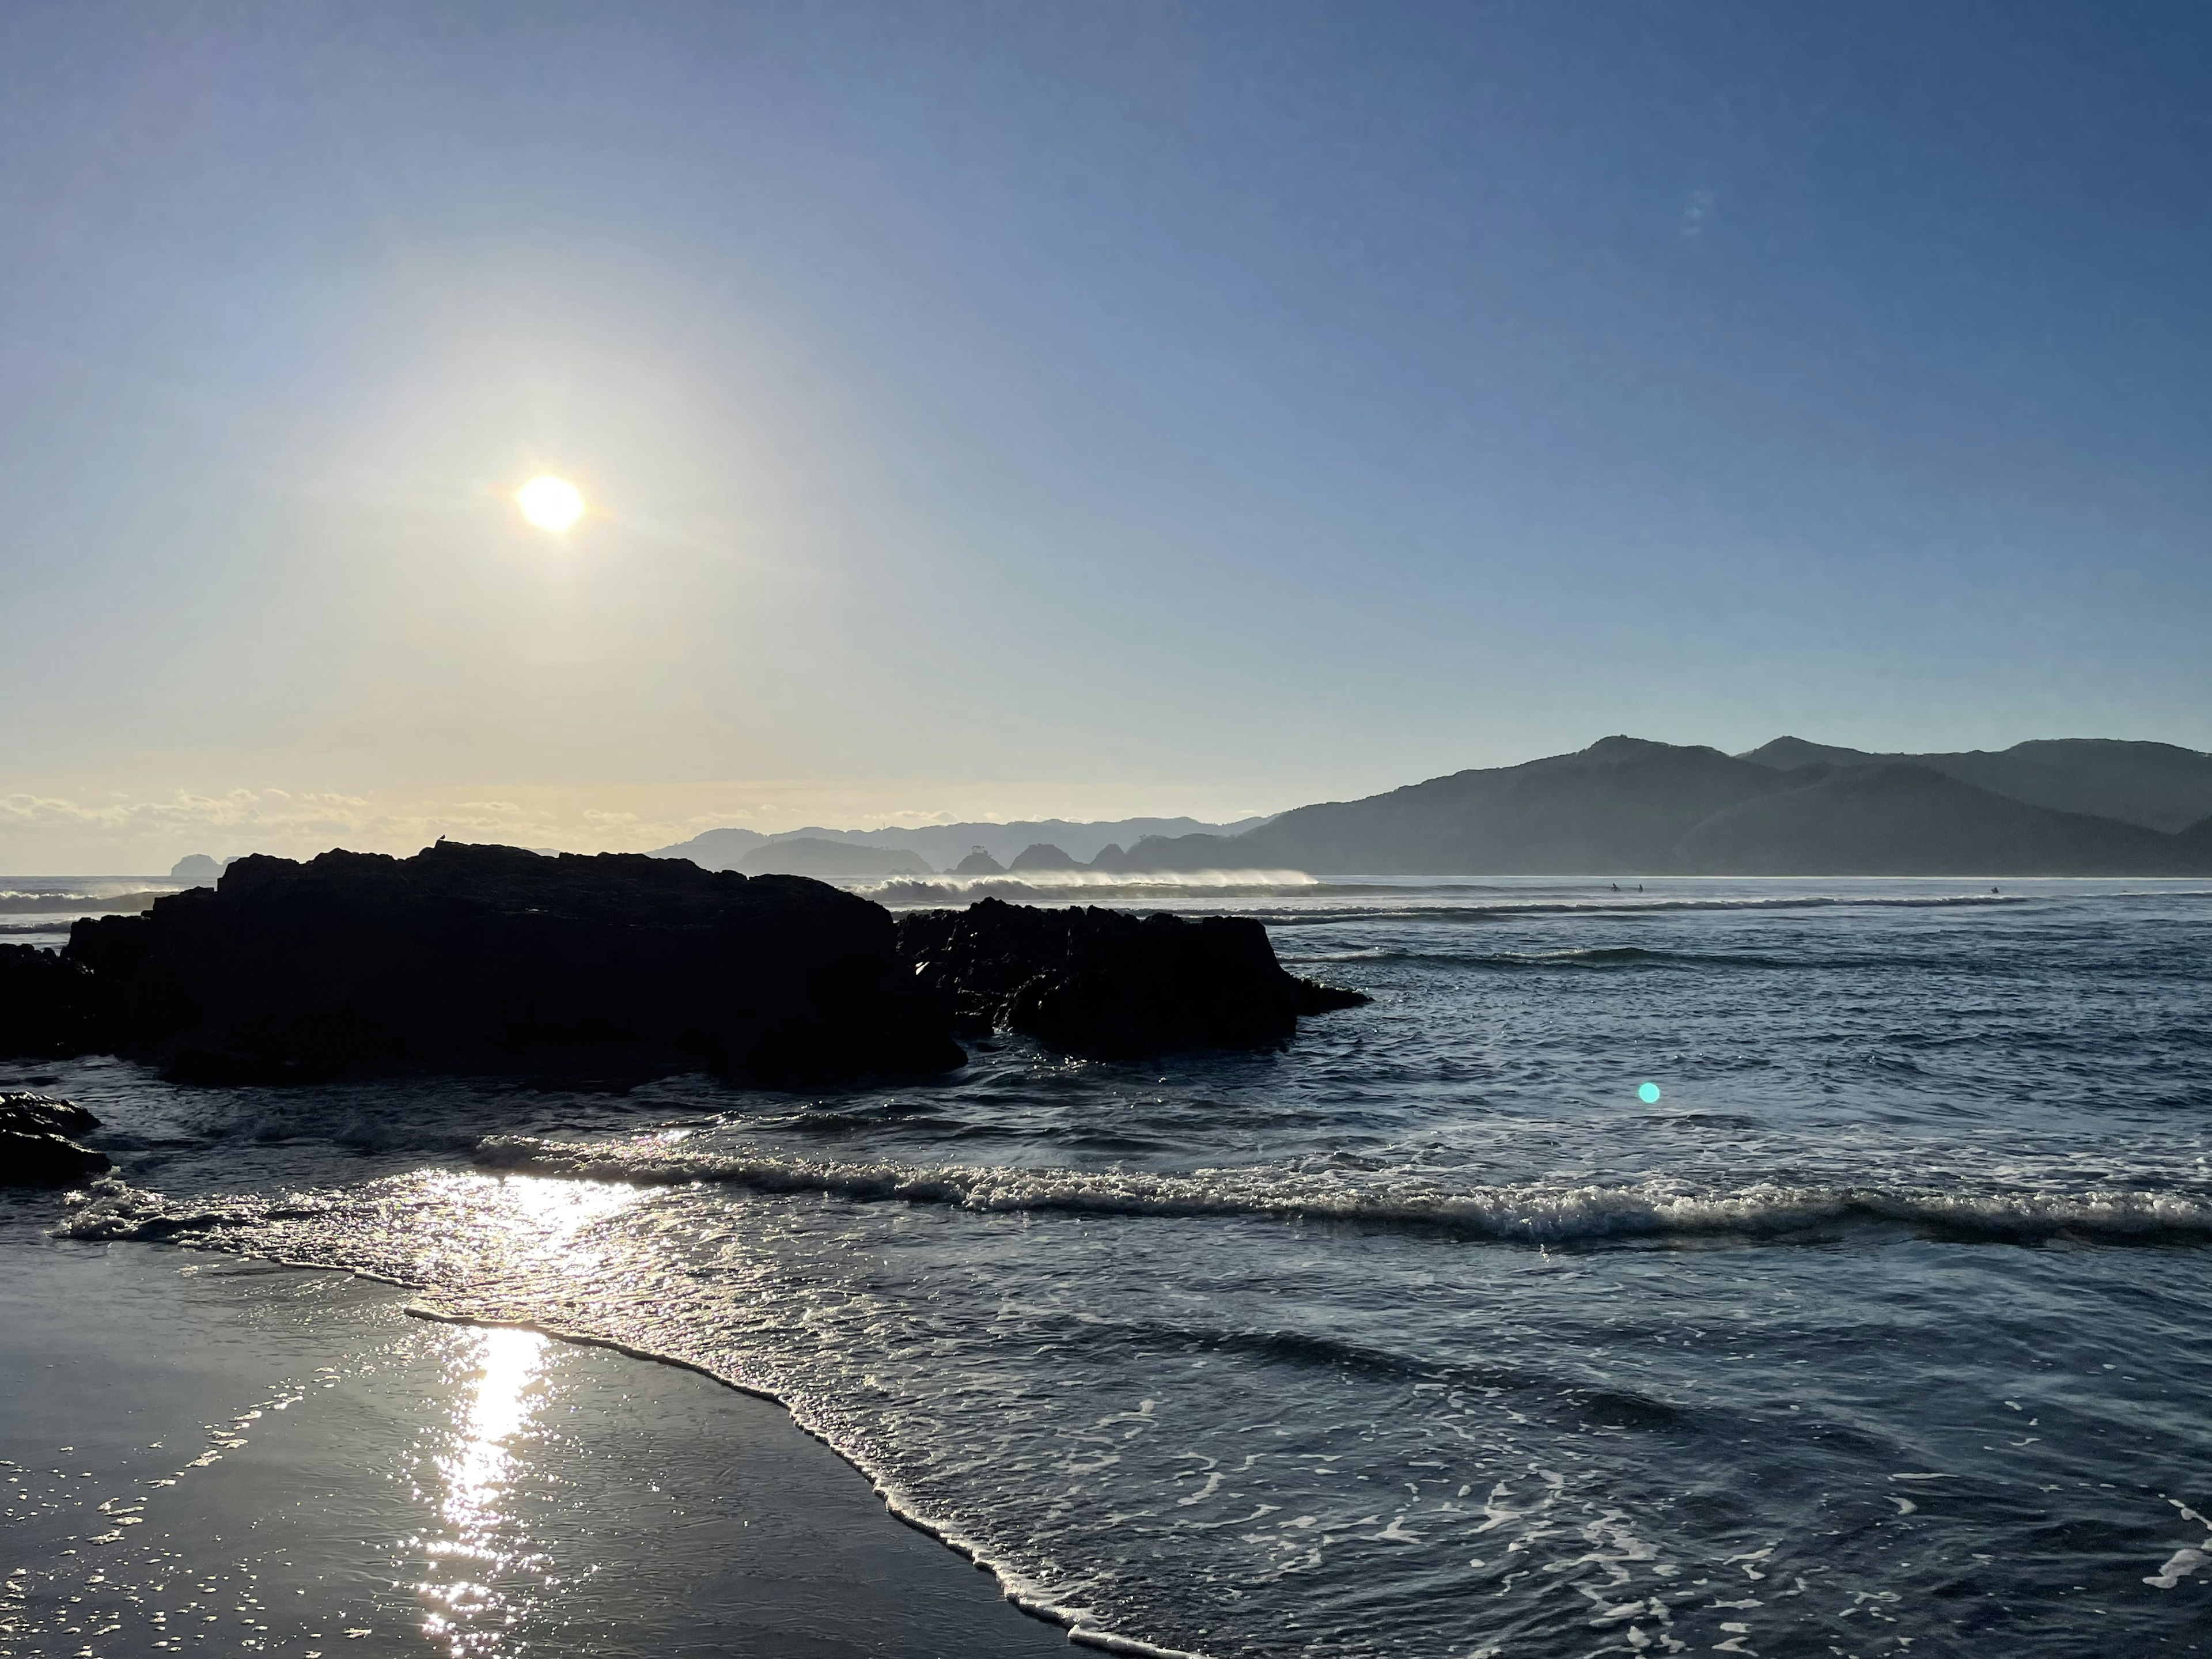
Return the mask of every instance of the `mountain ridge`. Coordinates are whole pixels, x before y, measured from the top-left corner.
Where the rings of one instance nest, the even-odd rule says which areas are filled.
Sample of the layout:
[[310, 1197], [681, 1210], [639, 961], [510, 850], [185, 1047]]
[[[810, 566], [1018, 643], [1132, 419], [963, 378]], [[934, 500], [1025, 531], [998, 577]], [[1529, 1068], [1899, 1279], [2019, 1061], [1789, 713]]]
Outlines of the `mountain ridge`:
[[1203, 835], [1140, 842], [1109, 866], [1123, 872], [1291, 867], [1318, 874], [2179, 875], [2212, 874], [2212, 832], [2173, 834], [2103, 816], [2064, 811], [2017, 799], [1923, 765], [1884, 759], [1857, 766], [1820, 761], [1789, 769], [1712, 749], [1610, 736], [1580, 751], [1504, 768], [1463, 770], [1358, 800], [1300, 806], [1235, 838]]
[[1916, 753], [1866, 751], [1784, 736], [1736, 757], [1786, 771], [1814, 763], [1856, 767], [1892, 762], [1920, 766], [2033, 805], [2112, 818], [2172, 834], [2212, 815], [2212, 755], [2162, 743], [2111, 738], [2031, 738], [2004, 750]]
[[846, 831], [811, 829], [773, 837], [738, 828], [710, 831], [654, 856], [726, 859], [713, 867], [745, 867], [763, 847], [794, 839], [912, 853], [939, 868], [952, 867], [979, 846], [999, 865], [1055, 850], [1072, 866], [1123, 873], [1291, 868], [1323, 875], [1548, 874], [2117, 876], [2212, 875], [2212, 757], [2174, 745], [2117, 739], [2034, 739], [2002, 750], [1887, 756], [1784, 736], [1741, 755], [1613, 734], [1579, 750], [1499, 768], [1466, 769], [1353, 800], [1318, 802], [1242, 824], [1211, 827], [1187, 819], [1134, 819], [1076, 825], [1062, 820]]

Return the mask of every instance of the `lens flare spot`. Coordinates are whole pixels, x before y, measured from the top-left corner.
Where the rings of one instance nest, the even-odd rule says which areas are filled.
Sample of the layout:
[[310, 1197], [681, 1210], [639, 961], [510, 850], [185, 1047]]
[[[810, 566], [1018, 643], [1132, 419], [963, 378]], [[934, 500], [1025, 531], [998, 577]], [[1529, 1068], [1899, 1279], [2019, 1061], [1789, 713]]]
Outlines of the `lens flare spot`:
[[1644, 1081], [1639, 1085], [1637, 1092], [1638, 1098], [1646, 1104], [1656, 1104], [1661, 1099], [1662, 1091], [1658, 1085], [1651, 1081]]

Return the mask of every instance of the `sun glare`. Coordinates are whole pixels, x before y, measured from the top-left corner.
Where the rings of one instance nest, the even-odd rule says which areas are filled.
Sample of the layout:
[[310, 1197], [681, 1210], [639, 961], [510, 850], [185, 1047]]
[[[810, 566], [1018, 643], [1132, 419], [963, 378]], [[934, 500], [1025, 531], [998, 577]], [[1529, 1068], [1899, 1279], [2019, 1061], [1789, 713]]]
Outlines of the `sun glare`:
[[582, 516], [585, 504], [578, 489], [568, 481], [549, 474], [532, 478], [515, 492], [514, 501], [526, 520], [532, 526], [554, 533], [565, 532]]

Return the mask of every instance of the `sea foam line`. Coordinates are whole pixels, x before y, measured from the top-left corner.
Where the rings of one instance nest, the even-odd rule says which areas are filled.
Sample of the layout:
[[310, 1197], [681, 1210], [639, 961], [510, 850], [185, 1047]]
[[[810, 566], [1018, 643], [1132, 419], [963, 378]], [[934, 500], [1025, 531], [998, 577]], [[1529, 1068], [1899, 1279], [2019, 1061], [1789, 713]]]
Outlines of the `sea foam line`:
[[[529, 1319], [508, 1318], [416, 1301], [402, 1306], [407, 1316], [441, 1323], [530, 1330], [565, 1343], [607, 1349], [633, 1358], [685, 1370], [783, 1408], [799, 1429], [825, 1445], [867, 1479], [892, 1516], [993, 1576], [1006, 1600], [1028, 1615], [1066, 1630], [1070, 1644], [1140, 1659], [1209, 1659], [1204, 1653], [1155, 1644], [1104, 1628], [1093, 1609], [1056, 1600], [1047, 1588], [953, 1522], [931, 1515], [920, 1501], [855, 1447], [830, 1432], [787, 1395], [695, 1358], [629, 1342], [619, 1338]], [[310, 1217], [335, 1209], [343, 1199], [295, 1194], [278, 1202], [246, 1196], [228, 1204], [186, 1206], [111, 1176], [67, 1197], [73, 1213], [50, 1231], [52, 1237], [88, 1240], [171, 1240], [185, 1245], [211, 1243], [191, 1237], [228, 1228], [234, 1236], [223, 1245], [274, 1262], [313, 1270], [328, 1270], [333, 1264], [318, 1257], [256, 1247], [250, 1238], [235, 1237], [261, 1223]], [[419, 1293], [427, 1287], [418, 1280], [356, 1266], [345, 1269], [360, 1278]]]
[[1188, 1174], [836, 1162], [687, 1148], [682, 1141], [623, 1146], [502, 1135], [479, 1143], [474, 1159], [480, 1166], [508, 1173], [643, 1185], [726, 1184], [766, 1193], [816, 1193], [863, 1201], [897, 1200], [985, 1212], [1045, 1212], [1187, 1218], [1214, 1216], [1401, 1226], [1537, 1244], [1626, 1237], [1717, 1234], [1782, 1235], [1844, 1221], [1878, 1220], [2006, 1242], [2069, 1235], [2110, 1240], [2212, 1240], [2212, 1197], [2145, 1189], [2067, 1192], [1759, 1184], [1720, 1193], [1687, 1192], [1665, 1185], [1553, 1187], [1534, 1184], [1446, 1188], [1380, 1182], [1366, 1185], [1261, 1170], [1201, 1170]]

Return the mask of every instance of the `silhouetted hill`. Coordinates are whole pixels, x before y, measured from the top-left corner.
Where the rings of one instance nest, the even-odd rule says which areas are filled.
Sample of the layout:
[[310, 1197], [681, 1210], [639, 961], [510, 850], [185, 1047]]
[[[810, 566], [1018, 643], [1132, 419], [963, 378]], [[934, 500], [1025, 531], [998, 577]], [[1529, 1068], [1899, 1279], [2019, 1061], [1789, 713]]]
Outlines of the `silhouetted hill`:
[[1081, 864], [1058, 846], [1048, 843], [1031, 844], [1012, 860], [1008, 867], [1011, 872], [1066, 870], [1082, 868]]
[[688, 858], [708, 869], [736, 869], [744, 853], [769, 842], [805, 839], [897, 848], [914, 852], [939, 869], [949, 869], [980, 845], [1003, 866], [1032, 845], [1048, 843], [1061, 848], [1079, 862], [1089, 861], [1109, 843], [1127, 844], [1145, 836], [1179, 836], [1196, 832], [1236, 835], [1265, 821], [1255, 817], [1226, 824], [1212, 824], [1188, 817], [1148, 817], [1084, 823], [1054, 820], [1001, 823], [984, 822], [853, 830], [811, 826], [771, 836], [737, 828], [712, 830], [687, 842], [655, 850], [651, 856]]
[[2212, 756], [2162, 743], [2106, 739], [2054, 739], [2026, 741], [2002, 750], [1918, 754], [1877, 754], [1783, 737], [1739, 757], [1786, 771], [1810, 764], [1862, 766], [1893, 763], [1918, 766], [2030, 805], [2111, 818], [2172, 833], [2212, 813]]
[[804, 837], [770, 842], [742, 855], [737, 867], [746, 875], [780, 874], [825, 878], [855, 878], [934, 874], [933, 867], [917, 854], [902, 848], [860, 845]]
[[1729, 806], [1694, 828], [1680, 842], [1686, 868], [1714, 873], [1775, 875], [2155, 875], [2181, 872], [2189, 854], [2171, 835], [2112, 819], [2053, 811], [2014, 800], [1922, 766], [1891, 763], [1789, 774], [1808, 781]]
[[1615, 736], [1582, 751], [1502, 769], [1468, 770], [1359, 800], [1299, 807], [1237, 838], [1200, 836], [1141, 842], [1122, 855], [1123, 869], [1294, 868], [1321, 873], [1422, 874], [1655, 872], [1673, 866], [1675, 845], [1686, 831], [1724, 807], [1774, 787], [1772, 770], [1706, 748], [1680, 748]]
[[1358, 800], [1297, 808], [1242, 836], [1198, 836], [1145, 841], [1103, 866], [1121, 871], [1294, 868], [1322, 874], [1926, 873], [2140, 875], [2212, 871], [2212, 845], [2112, 820], [2027, 805], [1915, 765], [1808, 766], [1789, 771], [1715, 750], [1611, 737], [1580, 752], [1507, 768], [1466, 771]]
[[738, 870], [745, 854], [763, 845], [769, 838], [761, 833], [748, 829], [732, 827], [710, 830], [684, 842], [658, 849], [648, 855], [658, 858], [685, 859], [708, 871], [724, 872]]

